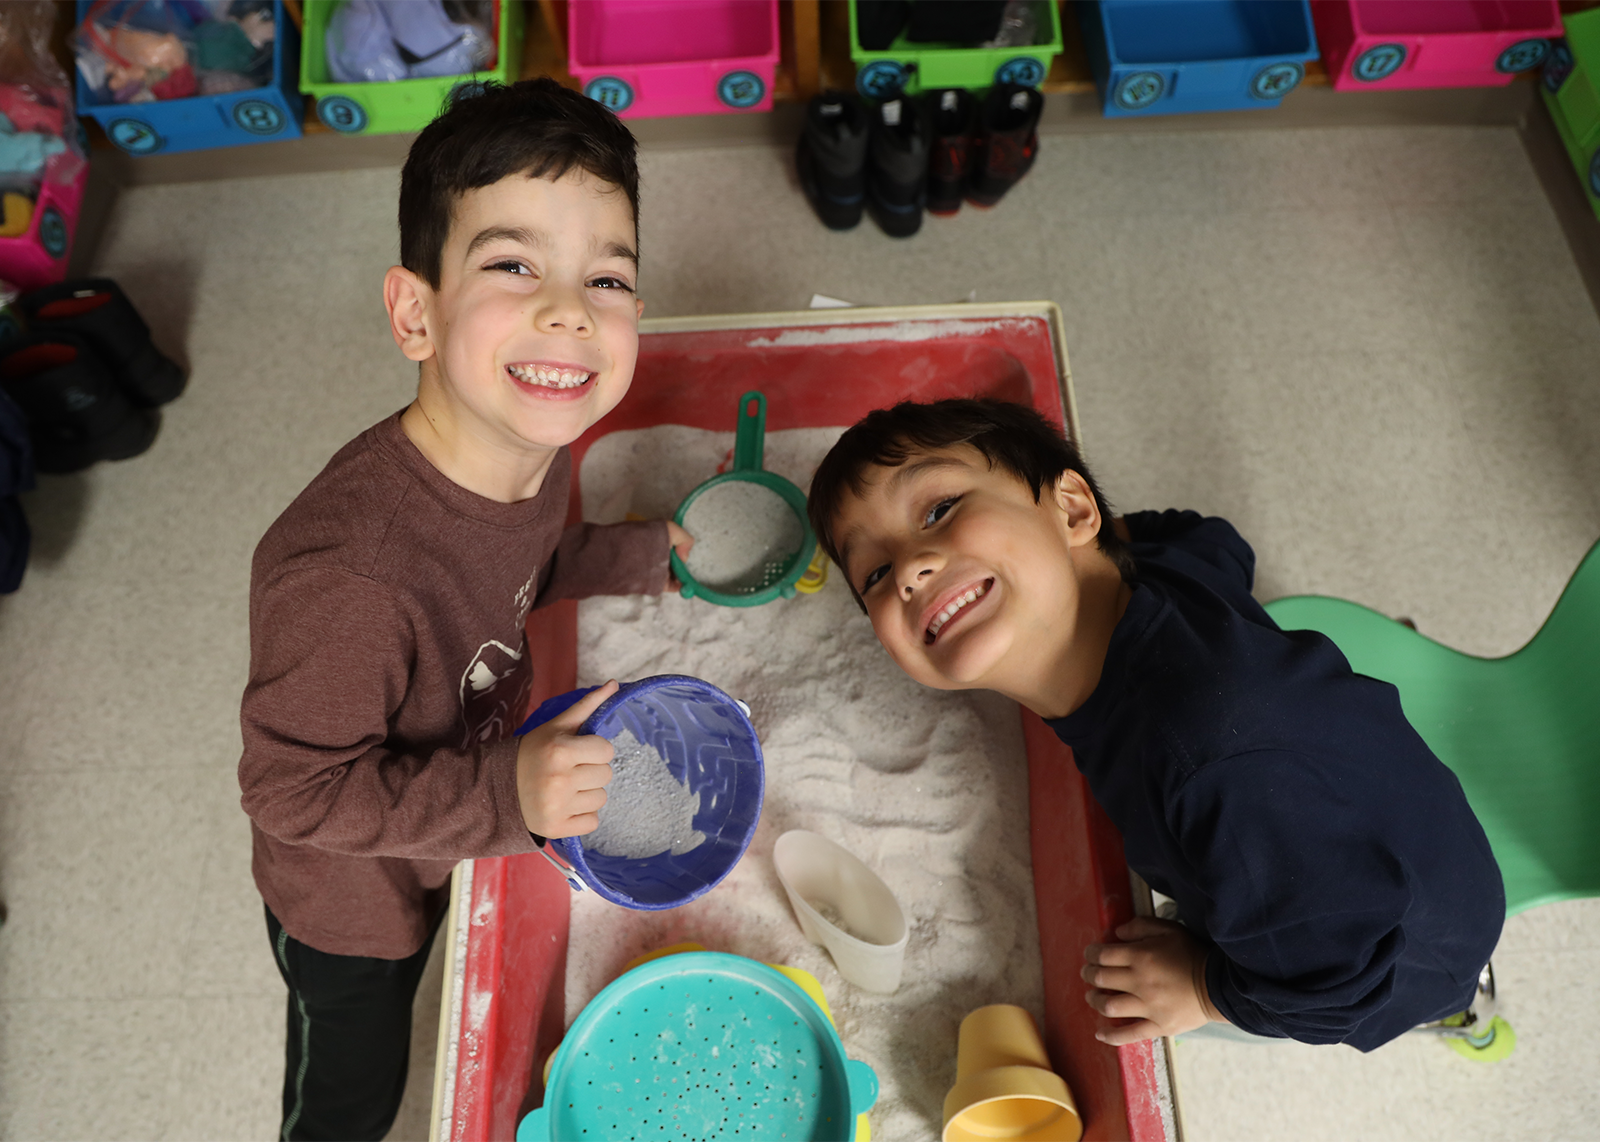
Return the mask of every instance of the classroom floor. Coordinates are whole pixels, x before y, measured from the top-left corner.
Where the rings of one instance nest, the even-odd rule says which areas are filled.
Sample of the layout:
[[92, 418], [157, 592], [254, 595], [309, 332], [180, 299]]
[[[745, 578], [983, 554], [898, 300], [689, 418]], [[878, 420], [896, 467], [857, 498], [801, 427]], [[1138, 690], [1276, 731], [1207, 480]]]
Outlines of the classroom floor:
[[[1509, 128], [1344, 129], [1047, 137], [1034, 173], [995, 211], [930, 221], [912, 241], [824, 231], [799, 197], [786, 153], [764, 148], [651, 152], [644, 157], [642, 293], [650, 316], [802, 308], [815, 291], [866, 304], [1050, 298], [1062, 305], [1088, 454], [1120, 509], [1182, 505], [1228, 516], [1257, 548], [1259, 596], [1317, 591], [1361, 600], [1469, 653], [1503, 655], [1531, 637], [1600, 528], [1600, 326], [1549, 204]], [[238, 699], [247, 670], [246, 591], [254, 541], [338, 446], [409, 399], [415, 375], [388, 338], [378, 286], [395, 253], [395, 169], [141, 188], [119, 198], [94, 269], [119, 279], [193, 377], [148, 455], [42, 483], [26, 500], [37, 548], [22, 591], [0, 600], [0, 943], [0, 1138], [251, 1139], [276, 1131], [284, 995], [269, 954], [235, 779]], [[1405, 1040], [1367, 1056], [1343, 1049], [1185, 1041], [1177, 1049], [1182, 1108], [1191, 1139], [1593, 1137], [1600, 1097], [1589, 1032], [1600, 1020], [1600, 905], [1546, 907], [1512, 920], [1496, 958], [1505, 1009], [1521, 1040], [1509, 1062], [1474, 1065], [1432, 1041]], [[414, 1084], [393, 1138], [426, 1137], [438, 972], [419, 1000]]]

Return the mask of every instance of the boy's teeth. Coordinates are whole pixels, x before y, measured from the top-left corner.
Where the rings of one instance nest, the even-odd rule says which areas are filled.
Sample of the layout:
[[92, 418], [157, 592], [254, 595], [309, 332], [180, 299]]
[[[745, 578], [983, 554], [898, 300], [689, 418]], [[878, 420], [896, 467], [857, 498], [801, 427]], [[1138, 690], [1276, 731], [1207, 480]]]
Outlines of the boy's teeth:
[[928, 628], [928, 635], [935, 638], [943, 626], [959, 611], [986, 593], [986, 587], [981, 585], [968, 591], [963, 595], [954, 599], [934, 617]]
[[509, 369], [517, 378], [527, 383], [560, 389], [574, 388], [586, 382], [591, 375], [588, 371], [559, 369], [538, 366], [510, 365]]

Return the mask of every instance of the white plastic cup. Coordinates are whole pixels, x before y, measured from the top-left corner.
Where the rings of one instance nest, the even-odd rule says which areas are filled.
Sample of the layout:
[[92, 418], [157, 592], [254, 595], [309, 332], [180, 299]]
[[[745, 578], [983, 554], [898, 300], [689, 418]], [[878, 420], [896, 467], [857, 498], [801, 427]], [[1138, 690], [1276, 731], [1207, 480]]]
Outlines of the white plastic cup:
[[[790, 830], [779, 837], [774, 848], [774, 863], [804, 936], [811, 942], [827, 949], [842, 977], [865, 990], [886, 994], [894, 992], [900, 982], [909, 927], [904, 911], [888, 886], [859, 859], [829, 839], [805, 830]], [[822, 914], [819, 908], [828, 910], [839, 923]]]

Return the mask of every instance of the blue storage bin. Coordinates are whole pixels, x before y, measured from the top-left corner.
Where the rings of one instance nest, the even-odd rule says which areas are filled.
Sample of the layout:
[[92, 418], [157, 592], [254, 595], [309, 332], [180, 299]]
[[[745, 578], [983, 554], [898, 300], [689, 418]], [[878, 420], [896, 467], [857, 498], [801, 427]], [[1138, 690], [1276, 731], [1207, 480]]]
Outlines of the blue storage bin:
[[1303, 79], [1305, 63], [1318, 57], [1309, 0], [1078, 0], [1077, 9], [1092, 70], [1108, 117], [1249, 109], [1275, 106]]
[[[80, 72], [74, 69], [78, 113], [96, 120], [114, 144], [133, 155], [180, 152], [294, 138], [302, 135], [303, 100], [298, 90], [299, 30], [287, 16], [282, 0], [274, 0], [275, 41], [271, 81], [266, 86], [225, 94], [132, 104], [96, 103]], [[92, 6], [92, 0], [77, 0], [77, 17], [80, 25]]]

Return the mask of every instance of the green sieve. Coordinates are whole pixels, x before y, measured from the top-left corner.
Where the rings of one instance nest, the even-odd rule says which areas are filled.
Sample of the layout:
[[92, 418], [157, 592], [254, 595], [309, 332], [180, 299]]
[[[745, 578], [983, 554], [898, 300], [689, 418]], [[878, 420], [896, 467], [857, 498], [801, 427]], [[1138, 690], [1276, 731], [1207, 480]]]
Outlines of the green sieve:
[[[701, 568], [698, 576], [675, 550], [671, 555], [671, 568], [681, 584], [681, 594], [725, 606], [753, 606], [796, 595], [796, 583], [805, 572], [817, 545], [807, 518], [805, 494], [789, 480], [763, 469], [766, 399], [760, 391], [749, 391], [739, 398], [732, 469], [699, 485], [681, 502], [674, 520], [695, 536], [697, 516], [702, 522], [709, 513], [736, 521], [740, 512], [753, 516], [751, 523], [761, 525], [743, 532], [735, 525], [732, 536], [737, 568], [725, 574], [709, 575], [703, 561], [709, 553], [719, 556], [728, 545], [713, 535], [698, 536], [690, 557]], [[738, 551], [740, 539], [750, 540], [750, 547]]]

